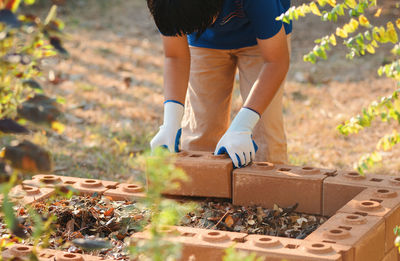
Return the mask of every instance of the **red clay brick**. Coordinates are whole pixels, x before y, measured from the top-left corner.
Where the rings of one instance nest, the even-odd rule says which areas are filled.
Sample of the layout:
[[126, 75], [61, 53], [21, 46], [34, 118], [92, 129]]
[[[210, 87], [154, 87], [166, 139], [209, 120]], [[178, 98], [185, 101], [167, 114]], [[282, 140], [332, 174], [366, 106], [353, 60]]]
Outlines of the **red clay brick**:
[[[43, 185], [47, 187], [61, 186], [65, 186], [69, 185], [71, 186], [79, 182], [81, 182], [89, 179], [75, 177], [63, 176], [53, 175], [47, 174], [40, 174], [32, 177], [32, 180], [27, 180], [23, 181], [24, 184], [34, 186], [43, 187]], [[115, 189], [116, 187], [119, 183], [118, 182], [93, 179], [93, 180], [97, 181], [101, 181], [102, 185], [110, 189]]]
[[394, 227], [400, 223], [400, 196], [399, 191], [383, 188], [368, 188], [359, 194], [338, 211], [344, 213], [357, 213], [365, 215], [377, 216], [385, 218], [386, 236], [386, 243], [385, 252], [390, 251], [394, 246], [395, 236], [393, 232]]
[[351, 261], [353, 256], [353, 249], [349, 246], [345, 246], [334, 244], [317, 242], [313, 242], [301, 240], [286, 238], [268, 236], [254, 235], [250, 235], [245, 238], [246, 243], [239, 243], [234, 247], [239, 250], [250, 253], [256, 253], [258, 257], [262, 257], [269, 261], [294, 260], [302, 261], [327, 260], [340, 260]]
[[22, 205], [26, 204], [30, 204], [36, 201], [42, 200], [48, 198], [52, 195], [54, 194], [55, 190], [54, 188], [39, 188], [31, 186], [22, 185], [18, 185], [14, 187], [13, 187], [9, 193], [11, 200], [17, 203]]
[[214, 155], [209, 152], [188, 152], [184, 151], [184, 152], [179, 153], [175, 163], [175, 166], [182, 169], [187, 174], [189, 180], [184, 182], [180, 182], [180, 189], [164, 192], [168, 195], [191, 196], [205, 197], [228, 198], [232, 198], [232, 174], [233, 166], [231, 161], [227, 155]]
[[307, 241], [329, 243], [354, 247], [354, 261], [370, 261], [381, 260], [385, 254], [385, 226], [383, 217], [371, 216], [366, 216], [344, 213], [337, 213], [322, 225], [305, 239]]
[[136, 184], [120, 183], [122, 184], [117, 185], [117, 189], [109, 189], [103, 193], [105, 196], [109, 196], [114, 200], [118, 201], [119, 200], [133, 200], [143, 198], [145, 197], [144, 189], [142, 185]]
[[92, 195], [95, 193], [99, 194], [97, 195], [102, 195], [108, 188], [104, 186], [102, 181], [93, 179], [81, 179], [81, 180], [72, 185], [72, 187], [79, 191], [80, 194], [87, 195]]
[[332, 170], [319, 169], [310, 167], [299, 167], [280, 165], [275, 166], [270, 163], [255, 163], [250, 166], [233, 170], [233, 203], [237, 205], [256, 205], [270, 208], [277, 204], [282, 207], [288, 207], [293, 205], [299, 203], [297, 211], [305, 213], [318, 214], [322, 214], [322, 188], [323, 180], [328, 176], [336, 172]]
[[[244, 238], [248, 235], [243, 233], [228, 232], [212, 230], [201, 229], [185, 227], [171, 227], [168, 232], [169, 232], [165, 239], [174, 242], [182, 243], [182, 255], [180, 260], [190, 260], [192, 255], [196, 261], [221, 261], [224, 254], [225, 249], [228, 248], [237, 242], [244, 242]], [[133, 235], [132, 238], [134, 243], [141, 240], [145, 240], [149, 238], [148, 232], [141, 232]]]
[[27, 259], [28, 259], [29, 254], [32, 252], [32, 247], [19, 244], [14, 244], [8, 248], [4, 249], [1, 253], [3, 260], [11, 260], [12, 258]]
[[396, 177], [391, 177], [379, 175], [368, 175], [362, 176], [353, 171], [339, 171], [337, 175], [326, 178], [323, 185], [323, 215], [328, 217], [332, 215], [354, 197], [366, 188], [370, 187], [374, 188], [378, 187], [383, 188], [400, 189], [400, 178]]

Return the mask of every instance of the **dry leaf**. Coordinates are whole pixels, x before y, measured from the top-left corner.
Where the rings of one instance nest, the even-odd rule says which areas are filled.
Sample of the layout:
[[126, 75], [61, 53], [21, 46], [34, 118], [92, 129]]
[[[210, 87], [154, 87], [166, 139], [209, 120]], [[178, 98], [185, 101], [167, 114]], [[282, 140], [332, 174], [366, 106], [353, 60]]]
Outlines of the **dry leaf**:
[[232, 216], [230, 215], [228, 215], [225, 220], [225, 224], [230, 228], [234, 225], [235, 222]]

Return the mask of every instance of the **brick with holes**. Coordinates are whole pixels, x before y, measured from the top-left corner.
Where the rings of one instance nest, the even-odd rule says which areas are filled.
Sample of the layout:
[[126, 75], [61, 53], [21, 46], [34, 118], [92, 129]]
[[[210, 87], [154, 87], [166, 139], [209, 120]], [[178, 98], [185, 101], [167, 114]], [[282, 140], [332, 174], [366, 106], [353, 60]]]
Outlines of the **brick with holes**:
[[[31, 186], [23, 185], [18, 185], [14, 187], [10, 191], [9, 195], [11, 200], [16, 203], [22, 205], [30, 204], [36, 201], [38, 201], [43, 200], [48, 198], [54, 194], [55, 190], [54, 188], [39, 188]], [[1, 195], [0, 199], [2, 199]]]
[[255, 253], [259, 257], [265, 258], [269, 261], [294, 260], [303, 261], [342, 260], [351, 261], [354, 254], [352, 247], [343, 245], [319, 242], [313, 242], [295, 239], [278, 237], [257, 235], [250, 235], [245, 238], [245, 243], [238, 243], [235, 247], [237, 250], [250, 253]]
[[[105, 260], [104, 258], [96, 256], [88, 255], [84, 255], [75, 253], [71, 253], [60, 251], [48, 249], [40, 249], [37, 254], [37, 258], [41, 261], [55, 261], [53, 260], [62, 261], [96, 261]], [[32, 260], [29, 255], [33, 253], [32, 252], [33, 247], [31, 246], [19, 244], [14, 244], [7, 248], [3, 249], [1, 254], [4, 260]]]
[[103, 193], [106, 196], [108, 196], [117, 201], [120, 200], [135, 200], [140, 199], [145, 197], [144, 188], [139, 184], [135, 184], [121, 183], [114, 189], [109, 189]]
[[365, 216], [356, 214], [342, 213], [337, 213], [322, 225], [315, 231], [305, 238], [305, 241], [339, 244], [352, 247], [354, 255], [352, 260], [357, 261], [372, 261], [381, 260], [385, 254], [385, 227], [384, 218], [376, 216]]
[[352, 171], [339, 171], [336, 175], [332, 175], [324, 180], [323, 189], [323, 215], [328, 216], [332, 215], [354, 197], [366, 188], [377, 188], [375, 187], [383, 188], [400, 189], [400, 178], [396, 177], [390, 177], [379, 175], [365, 175], [363, 176], [356, 172]]
[[337, 212], [346, 213], [354, 213], [364, 215], [384, 217], [385, 221], [386, 238], [385, 241], [386, 245], [385, 248], [385, 252], [389, 252], [394, 247], [395, 234], [394, 236], [393, 230], [400, 222], [400, 190], [395, 190], [383, 188], [367, 188], [350, 201]]
[[233, 166], [231, 161], [227, 155], [214, 155], [209, 152], [194, 152], [184, 151], [179, 153], [175, 163], [176, 167], [181, 168], [186, 173], [188, 180], [184, 182], [179, 182], [180, 186], [179, 189], [166, 191], [165, 194], [170, 195], [206, 197], [225, 198], [232, 198], [232, 174]]
[[323, 181], [328, 175], [332, 175], [337, 171], [307, 167], [300, 167], [281, 165], [276, 165], [269, 163], [256, 162], [249, 166], [241, 169], [235, 169], [233, 172], [233, 203], [237, 205], [256, 205], [271, 208], [276, 204], [282, 207], [287, 207], [292, 206], [298, 203], [297, 211], [312, 214], [321, 214], [322, 210], [322, 187]]
[[[243, 233], [229, 232], [195, 228], [183, 227], [167, 227], [164, 232], [167, 233], [165, 239], [171, 242], [178, 242], [182, 244], [182, 255], [180, 260], [216, 261], [220, 261], [224, 255], [224, 250], [239, 242], [243, 242], [247, 234]], [[141, 241], [149, 238], [150, 234], [147, 231], [136, 233], [132, 236], [132, 243], [137, 244]]]

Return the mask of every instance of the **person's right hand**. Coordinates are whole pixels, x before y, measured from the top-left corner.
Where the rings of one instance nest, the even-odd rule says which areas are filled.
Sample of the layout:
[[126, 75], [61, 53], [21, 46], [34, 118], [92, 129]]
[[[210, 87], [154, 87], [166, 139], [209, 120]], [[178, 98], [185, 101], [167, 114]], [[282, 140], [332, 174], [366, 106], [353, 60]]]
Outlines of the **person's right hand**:
[[152, 152], [158, 147], [163, 147], [167, 148], [171, 152], [179, 152], [180, 150], [179, 145], [180, 147], [181, 130], [182, 132], [181, 126], [181, 122], [183, 117], [184, 111], [184, 105], [179, 102], [172, 100], [167, 100], [164, 104], [164, 122], [159, 131], [151, 141], [150, 144]]

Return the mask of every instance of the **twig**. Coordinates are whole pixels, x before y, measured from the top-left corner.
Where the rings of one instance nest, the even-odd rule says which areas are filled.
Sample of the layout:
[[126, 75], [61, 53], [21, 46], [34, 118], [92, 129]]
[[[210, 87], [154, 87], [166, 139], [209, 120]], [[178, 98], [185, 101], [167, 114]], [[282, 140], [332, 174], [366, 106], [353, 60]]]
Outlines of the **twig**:
[[[220, 219], [211, 229], [215, 229], [222, 221], [224, 219], [228, 213], [231, 213], [231, 210], [227, 210], [227, 211]], [[208, 227], [207, 229], [209, 229]]]

